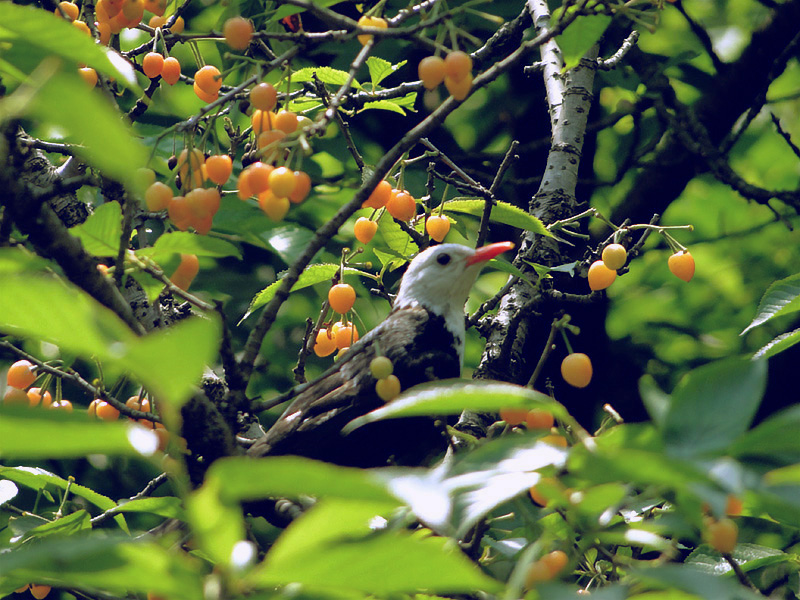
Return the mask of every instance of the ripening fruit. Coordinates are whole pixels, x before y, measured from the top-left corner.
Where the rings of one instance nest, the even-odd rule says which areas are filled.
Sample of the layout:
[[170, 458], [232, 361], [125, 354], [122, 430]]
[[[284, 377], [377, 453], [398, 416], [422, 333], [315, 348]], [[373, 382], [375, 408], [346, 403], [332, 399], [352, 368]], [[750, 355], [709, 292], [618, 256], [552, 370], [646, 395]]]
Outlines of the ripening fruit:
[[504, 421], [511, 426], [515, 426], [524, 422], [528, 412], [528, 409], [522, 408], [504, 408], [499, 411], [500, 419]]
[[346, 324], [340, 321], [341, 322], [334, 323], [331, 329], [336, 341], [337, 348], [344, 350], [350, 347], [353, 343], [359, 339], [359, 335], [356, 327], [352, 324]]
[[593, 262], [588, 271], [588, 282], [591, 290], [596, 291], [606, 289], [613, 283], [617, 276], [617, 272], [607, 267], [601, 259], [597, 261]]
[[162, 16], [166, 10], [167, 4], [167, 0], [144, 0], [145, 11], [146, 10], [152, 13], [157, 16]]
[[177, 287], [185, 291], [187, 291], [195, 277], [199, 272], [199, 261], [196, 255], [190, 254], [181, 254], [181, 260], [177, 268], [170, 278], [170, 281]]
[[161, 75], [164, 64], [164, 58], [160, 53], [154, 52], [148, 52], [142, 60], [142, 66], [144, 74], [149, 78], [153, 79]]
[[8, 386], [3, 397], [3, 405], [17, 405], [30, 406], [30, 399], [25, 390], [19, 389], [15, 387]]
[[50, 404], [48, 408], [56, 410], [64, 410], [68, 412], [73, 412], [73, 407], [72, 403], [68, 400], [63, 399], [60, 401], [55, 401], [51, 404]]
[[549, 444], [553, 446], [568, 448], [568, 442], [565, 437], [557, 434], [551, 434], [542, 437], [539, 441]]
[[76, 20], [72, 22], [73, 27], [74, 26], [84, 33], [90, 36], [91, 36], [91, 31], [88, 26], [84, 21], [78, 20]]
[[289, 198], [292, 203], [300, 203], [305, 200], [310, 192], [311, 186], [312, 184], [310, 176], [306, 173], [302, 171], [294, 171], [295, 185], [293, 191], [289, 194]]
[[179, 61], [174, 57], [165, 57], [161, 73], [162, 79], [169, 85], [174, 85], [180, 79], [181, 69]]
[[354, 226], [354, 235], [358, 241], [364, 244], [368, 244], [374, 236], [378, 228], [378, 223], [365, 217], [359, 217]]
[[183, 32], [185, 27], [185, 23], [183, 18], [179, 16], [175, 21], [175, 23], [169, 28], [170, 32], [175, 34], [179, 34]]
[[273, 126], [277, 129], [282, 131], [287, 134], [290, 134], [296, 131], [298, 126], [298, 121], [296, 113], [283, 110], [278, 112], [274, 120]]
[[527, 414], [525, 418], [526, 426], [530, 429], [548, 430], [553, 427], [555, 421], [553, 415], [547, 411], [540, 409], [532, 409]]
[[602, 260], [606, 267], [613, 270], [617, 270], [623, 267], [627, 259], [627, 251], [623, 245], [616, 243], [612, 243], [605, 247], [602, 252]]
[[328, 300], [332, 309], [339, 314], [343, 314], [352, 309], [356, 298], [356, 292], [350, 284], [340, 283], [331, 287], [328, 293]]
[[369, 208], [378, 209], [384, 207], [392, 196], [392, 186], [387, 180], [382, 180], [375, 188], [368, 198], [362, 204], [362, 208]]
[[585, 353], [572, 353], [565, 357], [561, 364], [561, 373], [563, 378], [566, 382], [574, 387], [582, 388], [587, 386], [591, 380], [593, 371], [590, 358]]
[[529, 494], [534, 503], [543, 507], [548, 505], [551, 500], [557, 497], [563, 489], [562, 485], [557, 479], [548, 477], [549, 478], [541, 478], [538, 483], [533, 486], [529, 489]]
[[132, 396], [127, 399], [126, 404], [127, 407], [133, 410], [138, 410], [144, 412], [151, 412], [150, 401], [145, 397], [140, 398], [137, 394], [136, 396]]
[[450, 229], [450, 223], [448, 218], [442, 215], [431, 215], [426, 221], [426, 230], [431, 238], [438, 242], [442, 242], [446, 236]]
[[277, 167], [269, 174], [268, 181], [270, 190], [278, 197], [287, 198], [294, 190], [296, 183], [294, 172], [286, 167]]
[[277, 106], [277, 91], [271, 83], [262, 82], [252, 88], [250, 94], [250, 104], [256, 109], [264, 111], [271, 111]]
[[173, 197], [172, 189], [164, 183], [156, 181], [149, 186], [145, 192], [145, 202], [149, 211], [156, 212], [166, 209], [168, 206], [170, 201]]
[[337, 349], [336, 338], [325, 328], [321, 328], [317, 334], [314, 347], [314, 353], [320, 357], [325, 357], [330, 355]]
[[52, 397], [49, 391], [45, 391], [42, 396], [41, 388], [37, 387], [32, 387], [26, 392], [31, 406], [37, 406], [40, 404], [46, 408], [50, 406], [52, 402]]
[[125, 0], [122, 4], [121, 11], [127, 22], [126, 27], [134, 27], [140, 23], [144, 13], [144, 0]]
[[43, 600], [49, 593], [51, 589], [51, 586], [45, 585], [31, 584], [30, 589], [31, 595], [38, 600]]
[[276, 115], [270, 111], [262, 110], [253, 110], [251, 117], [251, 122], [253, 133], [257, 136], [263, 132], [273, 129], [274, 120]]
[[249, 45], [253, 35], [253, 26], [250, 21], [242, 17], [234, 17], [227, 20], [223, 26], [223, 33], [226, 43], [231, 49], [238, 50], [245, 50]]
[[78, 70], [80, 77], [91, 87], [96, 87], [98, 80], [98, 76], [96, 72], [93, 68], [89, 67], [83, 67]]
[[393, 374], [393, 363], [387, 356], [377, 356], [371, 360], [369, 367], [372, 374], [376, 379], [384, 379]]
[[255, 162], [247, 167], [247, 184], [250, 190], [253, 195], [258, 195], [266, 191], [270, 188], [270, 176], [275, 167], [261, 162]]
[[726, 507], [725, 511], [728, 516], [738, 516], [742, 514], [743, 506], [742, 500], [738, 498], [732, 494], [727, 496], [726, 503]]
[[541, 557], [540, 561], [546, 565], [552, 577], [554, 577], [563, 571], [563, 570], [567, 565], [569, 561], [568, 556], [562, 550], [555, 550]]
[[193, 85], [193, 89], [198, 98], [199, 98], [205, 103], [209, 104], [217, 100], [219, 96], [218, 92], [211, 93], [204, 90], [195, 82]]
[[717, 521], [712, 521], [707, 524], [704, 536], [710, 545], [719, 552], [725, 554], [731, 554], [736, 547], [738, 535], [738, 528], [736, 524], [732, 519], [724, 518]]
[[549, 567], [545, 563], [540, 560], [532, 562], [528, 569], [525, 579], [525, 584], [526, 588], [533, 588], [537, 583], [548, 581], [552, 579]]
[[401, 221], [410, 221], [416, 214], [416, 202], [412, 196], [404, 192], [399, 192], [396, 194], [392, 194], [386, 205], [387, 212], [393, 217]]
[[21, 360], [12, 364], [7, 373], [7, 385], [13, 387], [20, 389], [24, 389], [28, 387], [35, 381], [36, 377], [35, 372], [36, 368], [29, 360]]
[[459, 82], [471, 74], [473, 65], [471, 57], [466, 53], [462, 51], [452, 51], [444, 58], [444, 67], [445, 75], [455, 82]]
[[100, 43], [104, 45], [109, 45], [110, 39], [112, 33], [110, 24], [107, 22], [102, 22], [98, 21], [94, 23], [98, 32], [99, 38]]
[[121, 12], [121, 3], [113, 2], [106, 0], [98, 0], [95, 5], [95, 15], [98, 21], [107, 23]]
[[209, 94], [217, 94], [221, 88], [222, 82], [219, 69], [212, 65], [206, 65], [195, 72], [195, 82], [200, 89]]
[[230, 156], [224, 154], [220, 155], [212, 155], [205, 161], [206, 173], [211, 181], [218, 185], [224, 185], [228, 180], [232, 172], [232, 160]]
[[[358, 25], [361, 27], [373, 27], [383, 29], [388, 28], [388, 24], [385, 19], [378, 17], [361, 16], [358, 21]], [[364, 45], [368, 42], [373, 39], [372, 35], [363, 34], [358, 36], [357, 36], [360, 43]]]
[[443, 82], [445, 75], [445, 64], [443, 58], [436, 56], [428, 56], [421, 60], [418, 67], [418, 74], [423, 85], [426, 89], [430, 90], [434, 89]]
[[248, 199], [254, 195], [250, 187], [249, 182], [249, 173], [246, 169], [240, 172], [237, 182], [237, 194], [240, 199], [244, 201]]
[[695, 262], [689, 251], [679, 251], [670, 256], [668, 260], [668, 266], [670, 271], [679, 278], [687, 282], [691, 280], [695, 272]]
[[446, 76], [444, 82], [446, 88], [452, 97], [459, 101], [463, 101], [468, 96], [472, 86], [472, 76], [468, 74], [468, 76], [458, 81], [454, 80], [448, 76]]
[[377, 395], [385, 402], [389, 402], [398, 396], [401, 391], [401, 385], [399, 379], [394, 375], [390, 375], [385, 378], [379, 379], [376, 383], [375, 387]]
[[58, 4], [58, 8], [55, 9], [54, 12], [57, 16], [63, 16], [70, 21], [74, 21], [78, 19], [79, 13], [79, 8], [76, 4], [67, 1], [63, 1]]
[[14, 593], [20, 594], [29, 589], [30, 585], [31, 584], [27, 584], [13, 591], [16, 592]]
[[174, 196], [169, 202], [167, 207], [169, 219], [172, 221], [176, 228], [182, 231], [186, 231], [190, 226], [193, 219], [191, 208], [189, 204], [184, 196]]
[[266, 130], [257, 135], [257, 144], [258, 148], [266, 153], [266, 149], [272, 146], [276, 146], [280, 141], [286, 137], [286, 133], [282, 130], [275, 129], [271, 130]]
[[281, 222], [288, 212], [290, 207], [290, 202], [288, 198], [284, 197], [279, 197], [274, 194], [272, 190], [268, 190], [258, 195], [258, 199], [259, 205], [262, 210], [273, 222]]
[[100, 420], [111, 421], [117, 420], [121, 412], [108, 403], [100, 399], [95, 399], [89, 404], [88, 411], [89, 416], [95, 417]]

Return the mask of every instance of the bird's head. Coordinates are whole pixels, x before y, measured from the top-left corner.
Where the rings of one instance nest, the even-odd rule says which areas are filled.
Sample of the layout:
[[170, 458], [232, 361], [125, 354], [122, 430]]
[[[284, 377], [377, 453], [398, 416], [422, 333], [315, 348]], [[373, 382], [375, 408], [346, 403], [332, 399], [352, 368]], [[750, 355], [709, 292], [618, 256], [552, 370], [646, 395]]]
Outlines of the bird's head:
[[482, 266], [489, 260], [513, 248], [514, 244], [510, 242], [499, 242], [476, 249], [457, 244], [442, 244], [431, 247], [422, 252], [413, 259], [402, 279], [398, 293], [394, 303], [394, 308], [421, 306], [446, 318], [461, 320], [463, 330], [463, 308], [473, 284]]

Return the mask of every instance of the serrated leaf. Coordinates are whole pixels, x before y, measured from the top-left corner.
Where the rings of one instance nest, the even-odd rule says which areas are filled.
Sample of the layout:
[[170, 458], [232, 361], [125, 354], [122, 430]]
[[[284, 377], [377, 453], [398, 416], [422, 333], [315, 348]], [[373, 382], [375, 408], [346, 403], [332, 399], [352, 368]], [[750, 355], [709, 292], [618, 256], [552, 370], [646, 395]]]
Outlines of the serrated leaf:
[[135, 254], [158, 259], [181, 253], [217, 258], [233, 256], [241, 260], [241, 252], [235, 245], [222, 239], [179, 231], [164, 234], [159, 237], [153, 246], [137, 250]]
[[[527, 213], [521, 209], [508, 203], [500, 201], [492, 209], [489, 221], [500, 223], [549, 237], [553, 237], [539, 219]], [[444, 210], [450, 212], [463, 213], [478, 217], [482, 216], [485, 204], [484, 200], [476, 198], [456, 198], [445, 203]]]
[[[142, 92], [137, 83], [135, 73], [131, 65], [113, 50], [99, 44], [63, 19], [54, 17], [51, 13], [31, 6], [22, 6], [3, 1], [0, 5], [0, 40], [10, 41], [17, 54], [25, 54], [24, 45], [36, 48], [35, 54], [58, 56], [74, 64], [83, 63], [110, 77], [118, 80], [136, 94], [141, 96]], [[6, 52], [7, 57], [13, 56], [11, 52]], [[20, 44], [24, 48], [14, 48]]]
[[[315, 264], [306, 268], [292, 287], [289, 293], [309, 287], [327, 280], [331, 280], [339, 269], [339, 265], [331, 264]], [[256, 310], [271, 301], [281, 283], [281, 278], [274, 282], [259, 292], [253, 299], [244, 316], [240, 319], [239, 323], [242, 322]], [[345, 268], [343, 272], [353, 274], [364, 273], [356, 269], [350, 268]]]
[[87, 252], [96, 256], [116, 256], [119, 247], [122, 230], [122, 217], [120, 205], [115, 202], [107, 202], [96, 209], [85, 222], [70, 229], [70, 233], [80, 239], [83, 246]]
[[350, 422], [342, 431], [346, 433], [369, 423], [390, 418], [415, 416], [456, 415], [465, 410], [480, 412], [498, 412], [502, 408], [524, 407], [529, 408], [544, 408], [560, 419], [570, 419], [565, 408], [548, 396], [528, 388], [512, 384], [490, 381], [455, 379], [448, 379], [416, 386], [404, 392], [390, 403]]
[[[307, 67], [294, 72], [291, 79], [298, 82], [303, 81], [313, 81], [314, 72], [321, 81], [326, 84], [341, 86], [345, 84], [349, 78], [349, 73], [328, 67]], [[363, 88], [358, 81], [354, 79], [352, 83], [352, 87], [360, 89]]]
[[[269, 21], [278, 21], [288, 16], [304, 12], [307, 9], [285, 4], [279, 6]], [[316, 6], [324, 7], [328, 7], [340, 2], [342, 0], [314, 0], [313, 4]]]
[[42, 538], [52, 536], [68, 536], [84, 530], [91, 529], [91, 519], [89, 513], [83, 509], [59, 519], [38, 526], [30, 529], [25, 532], [24, 539], [35, 538]]
[[387, 77], [405, 65], [407, 61], [402, 61], [395, 65], [381, 58], [373, 56], [367, 58], [367, 63], [373, 87], [377, 86]]
[[800, 273], [799, 273], [775, 282], [769, 286], [760, 301], [756, 312], [756, 316], [750, 324], [742, 331], [741, 335], [777, 316], [789, 314], [800, 310]]
[[363, 105], [362, 110], [368, 110], [372, 109], [381, 110], [387, 110], [405, 116], [406, 112], [399, 104], [390, 100], [380, 100], [376, 101], [368, 102]]
[[788, 349], [800, 342], [800, 329], [796, 329], [792, 331], [778, 336], [757, 351], [753, 356], [753, 360], [763, 359], [767, 359]]
[[419, 250], [417, 245], [395, 220], [384, 210], [378, 220], [378, 232], [389, 249], [394, 252], [399, 256], [408, 257], [416, 254]]
[[[734, 560], [745, 573], [763, 567], [784, 562], [792, 562], [796, 558], [777, 549], [750, 543], [738, 543], [732, 555]], [[693, 551], [686, 560], [686, 564], [690, 564], [702, 572], [717, 576], [727, 573], [732, 573], [732, 568], [729, 562], [717, 551], [707, 545], [702, 545]]]
[[[586, 53], [602, 36], [612, 19], [611, 15], [580, 15], [564, 31], [555, 38], [564, 59], [564, 70], [568, 70], [578, 64], [580, 60]], [[553, 12], [554, 21], [558, 19], [563, 11], [558, 9]]]

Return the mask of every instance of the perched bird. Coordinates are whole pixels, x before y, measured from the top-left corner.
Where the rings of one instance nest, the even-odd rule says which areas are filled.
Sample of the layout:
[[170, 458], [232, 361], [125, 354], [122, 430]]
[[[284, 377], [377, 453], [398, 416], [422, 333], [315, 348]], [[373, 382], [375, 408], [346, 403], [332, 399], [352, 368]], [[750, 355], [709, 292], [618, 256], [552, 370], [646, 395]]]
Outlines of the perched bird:
[[428, 248], [413, 259], [403, 277], [391, 312], [383, 322], [357, 342], [328, 370], [314, 381], [299, 387], [295, 398], [273, 426], [247, 452], [252, 456], [294, 454], [350, 466], [418, 465], [445, 449], [447, 442], [443, 426], [433, 419], [420, 417], [372, 423], [344, 436], [340, 431], [350, 421], [384, 404], [375, 390], [376, 379], [368, 366], [375, 356], [389, 357], [403, 390], [424, 382], [460, 376], [463, 361], [465, 328], [464, 304], [483, 263], [514, 247], [511, 242], [501, 242], [474, 249], [455, 244], [442, 244]]

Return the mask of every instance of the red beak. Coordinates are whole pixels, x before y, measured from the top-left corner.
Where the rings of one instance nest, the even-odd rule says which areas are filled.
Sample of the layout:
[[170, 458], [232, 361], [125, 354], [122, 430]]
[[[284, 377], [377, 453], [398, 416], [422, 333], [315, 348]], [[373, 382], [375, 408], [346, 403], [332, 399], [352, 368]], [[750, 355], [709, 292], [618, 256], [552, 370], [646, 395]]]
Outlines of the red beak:
[[467, 259], [467, 266], [488, 261], [505, 252], [511, 250], [516, 246], [511, 242], [498, 242], [481, 247], [476, 250], [474, 255]]

